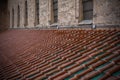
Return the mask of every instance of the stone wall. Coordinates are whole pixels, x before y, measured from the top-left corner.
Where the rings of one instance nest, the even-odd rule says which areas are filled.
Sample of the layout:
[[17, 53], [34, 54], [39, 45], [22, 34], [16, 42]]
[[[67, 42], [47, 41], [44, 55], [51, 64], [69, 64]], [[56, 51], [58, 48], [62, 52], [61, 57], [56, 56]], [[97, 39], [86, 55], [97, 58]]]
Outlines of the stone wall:
[[48, 13], [49, 7], [49, 0], [40, 0], [40, 10], [39, 11], [40, 15], [39, 19], [40, 21], [40, 25], [38, 26], [43, 27], [45, 27], [49, 25], [48, 21], [49, 23], [48, 18], [49, 20], [49, 11]]
[[94, 22], [93, 20], [94, 24], [101, 26], [99, 25], [120, 25], [120, 0], [94, 0], [94, 18], [93, 16]]
[[[9, 0], [9, 8], [11, 17], [10, 18], [10, 26], [12, 29], [12, 9], [14, 9], [14, 28], [18, 28], [17, 25], [17, 20], [18, 22], [17, 16], [18, 12], [17, 14], [18, 10], [17, 12], [18, 4], [20, 7], [20, 28], [34, 28], [35, 26], [35, 4], [35, 0], [27, 0], [28, 7], [28, 25], [26, 26], [24, 26], [25, 22], [24, 24], [25, 20], [24, 22], [25, 18], [24, 20], [25, 16], [25, 2], [26, 0]], [[40, 24], [38, 25], [36, 25], [36, 27], [39, 27], [48, 26], [48, 19], [49, 15], [48, 17], [48, 11], [49, 7], [48, 4], [48, 0], [39, 0], [40, 4], [39, 8], [40, 6], [39, 14], [40, 12], [39, 19]]]
[[[26, 26], [24, 26], [25, 22], [24, 19], [25, 21], [24, 17], [25, 19], [25, 2], [26, 0], [9, 0], [9, 4], [8, 2], [9, 6], [10, 14], [11, 15], [10, 20], [10, 27], [12, 28], [13, 27], [12, 24], [12, 9], [14, 9], [14, 28], [26, 28], [24, 27], [29, 28], [33, 28], [34, 27], [35, 17], [35, 11], [34, 7], [35, 9], [34, 5], [35, 7], [34, 0], [27, 0], [28, 7], [28, 25]], [[18, 11], [18, 4], [20, 7], [20, 27], [17, 26], [18, 21], [17, 17], [18, 13], [17, 9]]]
[[67, 26], [71, 25], [75, 25], [77, 22], [75, 15], [77, 14], [75, 14], [76, 6], [75, 0], [59, 0], [59, 5], [58, 9], [59, 13], [58, 14], [59, 17], [58, 18], [59, 24], [64, 26], [67, 25]]
[[[9, 0], [8, 4], [10, 13], [10, 26], [12, 29], [12, 9], [16, 10], [14, 12], [14, 28], [18, 28], [17, 25], [17, 21], [18, 21], [17, 17], [18, 11], [17, 12], [18, 4], [20, 7], [20, 28], [30, 28], [41, 27], [48, 27], [52, 25], [54, 25], [53, 20], [52, 0], [39, 0], [40, 3], [39, 8], [39, 24], [37, 25], [35, 25], [35, 0], [27, 0], [28, 3], [28, 25], [26, 26], [24, 26], [25, 10], [25, 2], [26, 0]], [[118, 0], [93, 0], [94, 5], [93, 12], [93, 24], [98, 25], [120, 25], [120, 1]], [[58, 0], [58, 22], [57, 24], [62, 27], [63, 26], [72, 26], [77, 25], [83, 21], [83, 10], [82, 0]]]

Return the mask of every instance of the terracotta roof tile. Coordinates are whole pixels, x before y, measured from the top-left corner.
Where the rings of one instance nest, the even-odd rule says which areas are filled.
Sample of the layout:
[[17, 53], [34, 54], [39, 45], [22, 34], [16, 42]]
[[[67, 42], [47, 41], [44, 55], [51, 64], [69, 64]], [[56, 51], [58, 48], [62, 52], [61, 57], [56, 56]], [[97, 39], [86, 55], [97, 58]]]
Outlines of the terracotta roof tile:
[[13, 80], [17, 79], [22, 80], [119, 80], [120, 78], [120, 30], [10, 30], [0, 34], [0, 78], [1, 80], [8, 79]]

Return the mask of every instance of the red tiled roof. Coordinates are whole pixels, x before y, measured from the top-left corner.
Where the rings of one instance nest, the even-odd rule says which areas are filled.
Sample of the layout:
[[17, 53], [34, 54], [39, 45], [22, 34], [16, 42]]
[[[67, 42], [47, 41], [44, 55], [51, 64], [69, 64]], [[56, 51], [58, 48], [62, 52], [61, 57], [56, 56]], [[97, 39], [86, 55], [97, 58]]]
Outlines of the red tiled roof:
[[9, 30], [0, 34], [0, 79], [3, 80], [5, 79], [10, 80], [119, 80], [120, 78], [120, 30]]

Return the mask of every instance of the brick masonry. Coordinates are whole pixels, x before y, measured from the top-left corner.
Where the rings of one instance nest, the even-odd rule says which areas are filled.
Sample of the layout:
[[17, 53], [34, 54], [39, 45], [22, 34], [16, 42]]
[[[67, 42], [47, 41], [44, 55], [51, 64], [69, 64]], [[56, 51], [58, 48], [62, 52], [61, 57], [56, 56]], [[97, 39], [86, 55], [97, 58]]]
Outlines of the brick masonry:
[[[120, 1], [118, 0], [93, 0], [93, 24], [98, 25], [120, 25]], [[82, 6], [82, 1], [80, 0], [58, 0], [58, 21], [57, 25], [62, 26], [75, 26], [82, 22], [83, 15]], [[40, 3], [39, 8], [40, 6], [39, 14], [40, 12], [39, 19], [39, 25], [36, 25], [35, 27], [35, 0], [27, 0], [28, 3], [28, 26], [27, 24], [26, 28], [45, 27], [49, 27], [49, 26], [54, 24], [53, 21], [52, 3], [52, 0], [39, 0]], [[25, 6], [25, 2], [26, 0], [9, 0], [8, 5], [9, 5], [10, 17], [10, 26], [12, 29], [12, 9], [16, 10], [14, 12], [14, 28], [18, 28], [17, 25], [17, 7], [19, 4], [20, 8], [20, 28], [25, 28], [24, 24], [24, 20], [25, 10], [24, 11]]]

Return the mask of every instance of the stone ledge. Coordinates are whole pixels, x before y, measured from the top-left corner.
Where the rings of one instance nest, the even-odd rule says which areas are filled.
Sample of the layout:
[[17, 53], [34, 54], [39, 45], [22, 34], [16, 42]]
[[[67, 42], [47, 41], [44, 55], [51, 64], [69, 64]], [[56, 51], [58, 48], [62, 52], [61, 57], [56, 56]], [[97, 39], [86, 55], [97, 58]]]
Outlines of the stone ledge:
[[93, 24], [93, 20], [84, 20], [80, 22], [79, 25], [89, 25]]
[[120, 29], [120, 25], [105, 25], [99, 24], [101, 25], [96, 25], [92, 24], [94, 25], [90, 24], [86, 24], [88, 25], [83, 24], [79, 25], [78, 23], [78, 25], [66, 26], [62, 26], [55, 24], [53, 25], [47, 26], [41, 27], [41, 26], [29, 28], [9, 28], [12, 29], [33, 29], [37, 30], [42, 29], [50, 29], [48, 30], [53, 29]]

